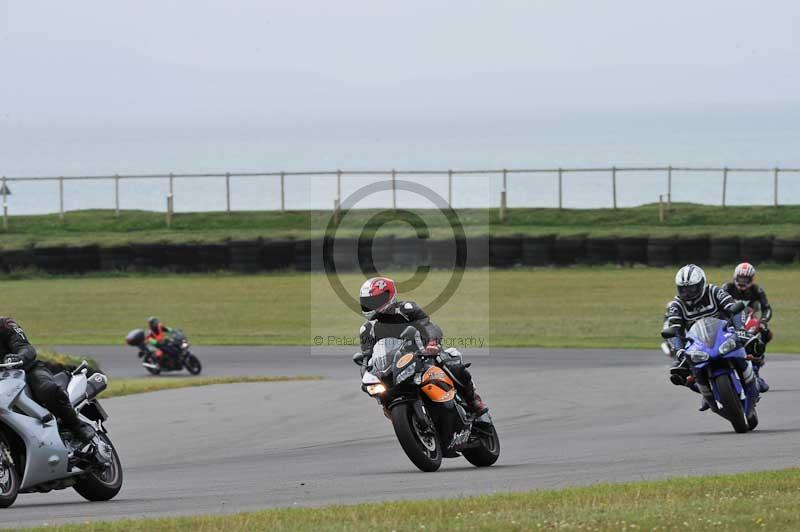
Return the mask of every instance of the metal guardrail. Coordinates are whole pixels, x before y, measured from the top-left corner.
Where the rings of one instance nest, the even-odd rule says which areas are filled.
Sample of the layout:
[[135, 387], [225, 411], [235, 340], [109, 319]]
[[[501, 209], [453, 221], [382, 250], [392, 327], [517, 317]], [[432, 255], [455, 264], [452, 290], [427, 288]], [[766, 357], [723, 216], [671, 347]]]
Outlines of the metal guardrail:
[[225, 178], [226, 211], [231, 213], [231, 179], [236, 178], [280, 178], [280, 211], [286, 211], [285, 185], [286, 177], [333, 176], [337, 178], [337, 190], [334, 207], [341, 204], [341, 182], [343, 177], [372, 175], [390, 177], [392, 181], [392, 206], [397, 207], [395, 180], [403, 176], [448, 176], [448, 204], [452, 206], [453, 178], [460, 175], [503, 175], [500, 208], [504, 211], [506, 206], [507, 176], [515, 174], [556, 174], [558, 181], [558, 209], [563, 208], [563, 176], [568, 173], [609, 173], [612, 192], [612, 207], [617, 209], [617, 175], [626, 172], [664, 172], [667, 182], [667, 207], [671, 206], [673, 173], [710, 172], [721, 172], [721, 205], [726, 206], [729, 173], [736, 172], [759, 173], [771, 173], [773, 177], [773, 205], [779, 206], [779, 176], [783, 173], [800, 173], [800, 168], [758, 167], [745, 168], [741, 167], [642, 166], [613, 166], [607, 167], [565, 168], [560, 167], [544, 168], [512, 168], [445, 170], [346, 170], [195, 173], [118, 174], [110, 175], [58, 176], [2, 176], [3, 221], [6, 228], [8, 215], [7, 198], [8, 190], [7, 183], [31, 181], [41, 182], [54, 181], [59, 185], [59, 215], [64, 218], [64, 183], [71, 181], [94, 180], [113, 180], [115, 184], [115, 211], [119, 215], [120, 207], [119, 184], [121, 180], [168, 179], [167, 213], [172, 214], [175, 179], [186, 179]]

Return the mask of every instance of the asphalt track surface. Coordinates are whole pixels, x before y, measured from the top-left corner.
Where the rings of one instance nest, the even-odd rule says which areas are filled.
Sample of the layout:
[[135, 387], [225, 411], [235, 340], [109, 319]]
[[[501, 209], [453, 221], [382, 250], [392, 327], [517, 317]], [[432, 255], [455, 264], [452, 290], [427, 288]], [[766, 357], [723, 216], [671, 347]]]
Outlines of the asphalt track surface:
[[[476, 469], [460, 458], [446, 460], [438, 473], [421, 473], [406, 459], [378, 405], [360, 391], [358, 369], [349, 361], [351, 350], [337, 348], [197, 347], [196, 352], [204, 364], [206, 374], [317, 374], [327, 377], [322, 381], [240, 384], [190, 388], [109, 399], [103, 402], [111, 417], [108, 428], [123, 460], [125, 487], [113, 502], [87, 503], [72, 490], [20, 496], [13, 508], [0, 510], [1, 525], [16, 527], [92, 520], [249, 511], [270, 507], [291, 507], [450, 496], [706, 474], [797, 466], [800, 452], [800, 357], [771, 355], [763, 373], [773, 388], [759, 403], [760, 426], [751, 434], [735, 435], [729, 423], [714, 414], [697, 412], [698, 395], [668, 383], [665, 357], [656, 351], [505, 349], [468, 353], [482, 393], [490, 405], [501, 439], [501, 458], [493, 468]], [[145, 375], [132, 349], [120, 347], [61, 348], [94, 355], [111, 377]]]

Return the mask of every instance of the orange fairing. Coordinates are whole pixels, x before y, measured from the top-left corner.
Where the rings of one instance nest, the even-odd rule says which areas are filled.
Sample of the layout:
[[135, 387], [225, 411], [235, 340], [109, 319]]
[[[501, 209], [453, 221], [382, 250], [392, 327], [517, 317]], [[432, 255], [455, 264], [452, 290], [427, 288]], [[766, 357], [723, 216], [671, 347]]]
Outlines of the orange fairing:
[[452, 400], [455, 396], [455, 391], [453, 382], [447, 374], [439, 367], [433, 366], [424, 373], [421, 385], [422, 390], [433, 402], [446, 402]]
[[396, 366], [399, 370], [400, 369], [407, 365], [413, 360], [414, 356], [413, 354], [405, 354], [397, 361]]

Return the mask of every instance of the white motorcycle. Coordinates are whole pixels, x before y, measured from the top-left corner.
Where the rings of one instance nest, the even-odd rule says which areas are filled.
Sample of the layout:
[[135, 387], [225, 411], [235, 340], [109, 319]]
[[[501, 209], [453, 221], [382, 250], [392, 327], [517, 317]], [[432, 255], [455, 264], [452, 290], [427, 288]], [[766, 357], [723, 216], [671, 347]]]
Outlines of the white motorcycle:
[[54, 415], [34, 401], [25, 379], [25, 372], [19, 368], [23, 362], [0, 364], [0, 508], [12, 506], [19, 493], [46, 492], [71, 487], [89, 501], [111, 500], [120, 491], [122, 484], [122, 466], [117, 453], [107, 434], [103, 423], [109, 418], [95, 397], [107, 387], [107, 377], [99, 372], [87, 377], [88, 364], [84, 361], [73, 373], [63, 372], [54, 375], [55, 381], [66, 390], [71, 403], [82, 421], [92, 424], [97, 433], [90, 444], [82, 445], [74, 439], [70, 431], [60, 429]]

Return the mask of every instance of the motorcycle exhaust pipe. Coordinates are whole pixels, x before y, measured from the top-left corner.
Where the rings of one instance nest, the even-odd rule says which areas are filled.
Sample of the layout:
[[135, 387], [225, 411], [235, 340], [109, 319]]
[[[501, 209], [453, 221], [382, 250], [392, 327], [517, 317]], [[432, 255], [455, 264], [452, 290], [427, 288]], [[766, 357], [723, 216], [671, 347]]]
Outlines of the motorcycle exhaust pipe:
[[143, 361], [142, 366], [149, 369], [155, 369], [153, 370], [159, 369], [159, 366], [156, 364], [144, 362]]

